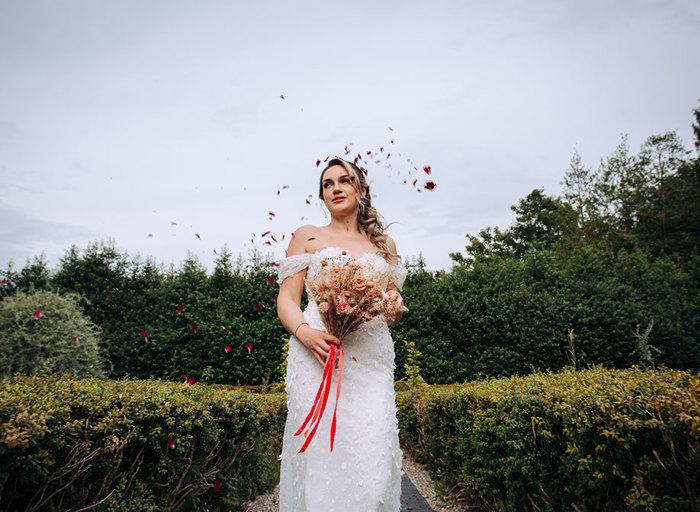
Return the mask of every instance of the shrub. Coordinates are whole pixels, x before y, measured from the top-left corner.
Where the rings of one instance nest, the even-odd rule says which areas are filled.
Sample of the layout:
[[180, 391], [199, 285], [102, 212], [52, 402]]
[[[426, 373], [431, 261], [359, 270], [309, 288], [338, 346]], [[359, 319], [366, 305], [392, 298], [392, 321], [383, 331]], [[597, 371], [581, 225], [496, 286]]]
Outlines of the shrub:
[[241, 510], [244, 502], [275, 485], [278, 479], [278, 460], [286, 411], [283, 395], [264, 395], [235, 391], [222, 386], [207, 386], [149, 381], [78, 379], [54, 376], [43, 377], [18, 375], [0, 382], [0, 510], [50, 510], [79, 509], [99, 506], [98, 510], [120, 511]]
[[436, 387], [398, 394], [398, 414], [403, 448], [425, 463], [444, 494], [467, 499], [487, 509], [543, 511], [574, 510], [647, 511], [697, 510], [700, 497], [700, 379], [698, 375], [680, 371], [611, 370], [596, 368], [578, 372], [568, 369], [559, 374], [539, 373], [526, 377], [479, 381], [452, 387]]
[[85, 374], [100, 377], [105, 377], [105, 365], [99, 341], [99, 329], [79, 311], [76, 302], [76, 297], [71, 295], [60, 295], [46, 290], [28, 294], [19, 291], [16, 295], [3, 299], [0, 305], [0, 378], [19, 372], [30, 374], [42, 369], [51, 372]]

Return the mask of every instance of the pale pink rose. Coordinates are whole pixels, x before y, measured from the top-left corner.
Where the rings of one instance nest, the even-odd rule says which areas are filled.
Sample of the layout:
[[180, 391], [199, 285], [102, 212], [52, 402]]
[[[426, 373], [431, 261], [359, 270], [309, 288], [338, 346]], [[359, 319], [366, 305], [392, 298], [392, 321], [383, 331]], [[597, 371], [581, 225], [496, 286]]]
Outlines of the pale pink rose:
[[329, 304], [326, 302], [322, 302], [318, 305], [318, 309], [320, 313], [326, 313], [329, 309]]
[[356, 276], [352, 281], [352, 285], [354, 289], [359, 291], [363, 291], [367, 288], [368, 284], [366, 279], [360, 276]]

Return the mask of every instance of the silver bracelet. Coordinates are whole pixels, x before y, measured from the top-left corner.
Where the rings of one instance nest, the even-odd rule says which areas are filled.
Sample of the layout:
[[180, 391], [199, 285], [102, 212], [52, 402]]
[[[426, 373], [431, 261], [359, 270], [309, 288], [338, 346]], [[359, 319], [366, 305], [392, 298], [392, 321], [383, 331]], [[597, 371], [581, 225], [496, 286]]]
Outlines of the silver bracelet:
[[294, 331], [293, 336], [296, 337], [296, 333], [297, 331], [301, 326], [302, 325], [307, 324], [305, 325], [310, 325], [306, 322], [303, 322], [299, 324]]

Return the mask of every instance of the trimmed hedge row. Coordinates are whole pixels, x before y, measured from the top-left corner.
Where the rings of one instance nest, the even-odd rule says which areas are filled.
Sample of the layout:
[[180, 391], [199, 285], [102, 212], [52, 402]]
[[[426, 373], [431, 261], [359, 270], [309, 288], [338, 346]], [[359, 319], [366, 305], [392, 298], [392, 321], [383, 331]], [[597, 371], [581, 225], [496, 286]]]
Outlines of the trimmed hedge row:
[[700, 510], [700, 376], [682, 371], [609, 370], [598, 367], [579, 372], [543, 373], [505, 379], [477, 381], [457, 386], [434, 386], [397, 394], [399, 423], [403, 448], [425, 464], [443, 494], [470, 501], [472, 506], [489, 510], [560, 511], [682, 511]]
[[278, 460], [286, 410], [284, 394], [263, 395], [232, 390], [222, 386], [205, 386], [156, 381], [77, 379], [56, 376], [42, 377], [17, 376], [0, 381], [0, 510], [45, 510], [84, 509], [111, 511], [242, 510], [243, 503], [276, 484], [279, 474]]

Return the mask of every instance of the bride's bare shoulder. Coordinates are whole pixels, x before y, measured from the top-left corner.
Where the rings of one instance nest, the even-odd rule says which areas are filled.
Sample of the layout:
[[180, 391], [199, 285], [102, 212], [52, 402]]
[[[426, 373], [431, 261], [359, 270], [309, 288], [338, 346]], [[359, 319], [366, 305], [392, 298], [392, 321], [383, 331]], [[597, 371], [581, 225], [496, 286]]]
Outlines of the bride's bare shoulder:
[[307, 250], [310, 241], [314, 240], [320, 234], [320, 228], [312, 225], [304, 225], [295, 230], [289, 244], [286, 255], [287, 257], [295, 255], [304, 254]]

